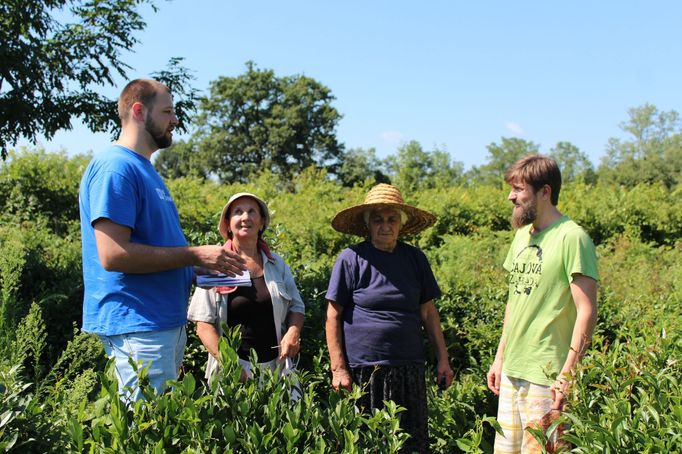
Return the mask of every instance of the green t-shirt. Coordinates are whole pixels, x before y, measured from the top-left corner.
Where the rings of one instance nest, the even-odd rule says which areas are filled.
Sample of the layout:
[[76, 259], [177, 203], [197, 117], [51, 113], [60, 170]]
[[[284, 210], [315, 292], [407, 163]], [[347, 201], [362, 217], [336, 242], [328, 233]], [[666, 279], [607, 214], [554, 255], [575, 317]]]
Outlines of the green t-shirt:
[[503, 363], [503, 371], [507, 376], [526, 380], [540, 385], [550, 385], [554, 382], [547, 374], [559, 374], [569, 350], [573, 329], [576, 319], [576, 309], [570, 289], [570, 283], [576, 273], [598, 280], [597, 261], [594, 244], [582, 228], [565, 215], [535, 236], [530, 234], [530, 225], [517, 230], [503, 267], [508, 271], [509, 291], [508, 303], [509, 311], [505, 331], [506, 336]]

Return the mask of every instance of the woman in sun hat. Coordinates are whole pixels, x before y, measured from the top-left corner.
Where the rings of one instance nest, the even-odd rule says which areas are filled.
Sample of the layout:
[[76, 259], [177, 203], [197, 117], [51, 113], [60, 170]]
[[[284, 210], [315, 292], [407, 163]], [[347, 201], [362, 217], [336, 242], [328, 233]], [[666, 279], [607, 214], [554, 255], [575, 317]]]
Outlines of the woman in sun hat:
[[237, 352], [243, 370], [242, 379], [251, 377], [250, 349], [256, 350], [260, 366], [274, 369], [279, 365], [284, 374], [293, 367], [291, 360], [299, 353], [301, 329], [304, 321], [304, 305], [294, 281], [291, 271], [280, 256], [270, 250], [261, 236], [271, 221], [266, 203], [254, 194], [242, 192], [231, 196], [222, 210], [218, 228], [220, 233], [227, 242], [226, 246], [243, 258], [250, 275], [251, 286], [202, 288], [198, 287], [193, 295], [188, 312], [188, 320], [196, 322], [198, 336], [209, 353], [206, 378], [210, 380], [217, 368], [219, 356], [218, 345], [222, 334], [221, 323], [226, 321], [228, 326], [241, 325], [242, 333], [241, 344]]
[[364, 241], [343, 250], [334, 264], [326, 297], [328, 301], [326, 335], [332, 370], [332, 385], [349, 389], [352, 383], [358, 384], [366, 393], [358, 403], [367, 409], [382, 408], [384, 400], [392, 400], [408, 410], [400, 414], [402, 428], [411, 436], [403, 450], [408, 451], [428, 452], [425, 370], [425, 353], [421, 330], [423, 326], [436, 353], [438, 382], [443, 387], [449, 387], [453, 377], [436, 307], [433, 302], [441, 293], [427, 259], [421, 250], [398, 240], [400, 236], [416, 233], [432, 225], [436, 219], [431, 213], [405, 203], [398, 188], [387, 184], [379, 184], [371, 189], [362, 204], [342, 210], [331, 220], [334, 230], [364, 237]]

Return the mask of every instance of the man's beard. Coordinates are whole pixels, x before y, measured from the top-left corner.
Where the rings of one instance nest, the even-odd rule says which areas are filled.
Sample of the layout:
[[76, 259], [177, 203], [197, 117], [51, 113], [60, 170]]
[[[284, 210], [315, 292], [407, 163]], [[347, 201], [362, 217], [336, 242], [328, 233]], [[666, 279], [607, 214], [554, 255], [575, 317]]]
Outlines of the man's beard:
[[145, 124], [145, 128], [153, 140], [158, 149], [164, 149], [169, 147], [172, 143], [172, 138], [171, 134], [167, 134], [165, 129], [155, 127], [150, 117], [147, 117]]
[[530, 224], [536, 220], [537, 214], [537, 206], [535, 200], [531, 200], [520, 204], [518, 212], [516, 209], [516, 205], [513, 209], [511, 223], [513, 228], [517, 229], [526, 225]]

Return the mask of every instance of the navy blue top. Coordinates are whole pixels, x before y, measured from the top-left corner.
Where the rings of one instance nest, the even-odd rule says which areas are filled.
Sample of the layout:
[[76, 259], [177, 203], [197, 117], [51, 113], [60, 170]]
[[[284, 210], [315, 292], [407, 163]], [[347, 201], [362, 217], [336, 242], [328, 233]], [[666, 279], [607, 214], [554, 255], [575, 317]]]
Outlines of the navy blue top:
[[420, 305], [442, 295], [427, 259], [421, 250], [401, 242], [397, 243], [396, 247], [391, 253], [375, 248], [369, 240], [342, 251], [334, 264], [326, 297], [343, 307], [343, 347], [349, 367], [376, 365], [390, 365], [395, 366], [418, 363], [423, 363], [425, 359], [420, 312]]

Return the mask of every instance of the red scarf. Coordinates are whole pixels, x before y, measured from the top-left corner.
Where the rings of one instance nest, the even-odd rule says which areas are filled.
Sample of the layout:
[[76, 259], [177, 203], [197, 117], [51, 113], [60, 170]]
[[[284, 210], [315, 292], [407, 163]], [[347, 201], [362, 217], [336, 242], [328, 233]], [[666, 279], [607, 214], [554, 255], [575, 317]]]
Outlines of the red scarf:
[[[263, 251], [269, 260], [274, 260], [273, 256], [268, 246], [265, 241], [259, 237], [257, 245], [259, 251]], [[238, 288], [235, 286], [224, 286], [220, 287], [215, 287], [216, 292], [219, 294], [228, 294], [235, 291]], [[228, 239], [224, 246], [231, 252], [237, 252], [233, 242], [231, 239]]]

